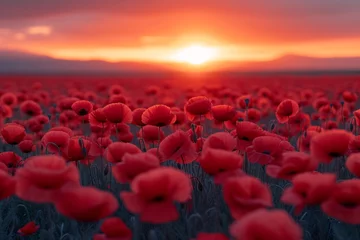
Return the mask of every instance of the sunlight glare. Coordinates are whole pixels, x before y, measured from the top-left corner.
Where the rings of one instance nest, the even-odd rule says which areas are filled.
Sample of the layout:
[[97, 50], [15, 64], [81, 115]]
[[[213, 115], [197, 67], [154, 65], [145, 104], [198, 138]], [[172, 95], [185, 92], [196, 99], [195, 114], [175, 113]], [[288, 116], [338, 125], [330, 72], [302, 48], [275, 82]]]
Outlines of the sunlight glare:
[[199, 45], [193, 45], [188, 47], [187, 47], [180, 50], [173, 56], [173, 60], [174, 60], [178, 62], [183, 62], [188, 63], [194, 65], [199, 65], [212, 60], [216, 57], [216, 50], [215, 48], [207, 47]]

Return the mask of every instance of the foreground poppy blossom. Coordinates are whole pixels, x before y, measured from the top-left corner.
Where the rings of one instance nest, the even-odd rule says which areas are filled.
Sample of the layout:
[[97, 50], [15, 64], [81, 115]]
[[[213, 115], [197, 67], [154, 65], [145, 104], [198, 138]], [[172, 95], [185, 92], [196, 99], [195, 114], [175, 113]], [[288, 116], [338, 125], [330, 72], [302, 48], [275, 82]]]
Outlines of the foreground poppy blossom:
[[208, 98], [204, 96], [196, 96], [198, 97], [193, 97], [189, 99], [186, 103], [184, 107], [184, 111], [189, 121], [194, 121], [195, 117], [198, 116], [205, 116], [205, 118], [207, 118], [211, 120], [213, 118], [211, 113], [212, 105], [212, 104]]
[[45, 150], [50, 152], [52, 153], [56, 153], [60, 154], [65, 151], [65, 150], [68, 146], [69, 145], [70, 137], [67, 132], [59, 131], [49, 131], [42, 137], [41, 142], [42, 143]]
[[319, 205], [330, 197], [331, 194], [336, 183], [336, 174], [325, 174], [313, 172], [308, 172], [296, 175], [292, 180], [293, 186], [286, 188], [282, 194], [281, 201], [287, 204], [295, 206], [294, 214], [299, 215], [307, 205]]
[[160, 105], [155, 105], [150, 107], [144, 111], [142, 115], [141, 120], [144, 124], [149, 125], [160, 127], [161, 127], [173, 124], [176, 120], [176, 115], [172, 113], [171, 108], [165, 105], [159, 104]]
[[335, 158], [343, 156], [347, 153], [349, 144], [354, 137], [354, 135], [344, 130], [340, 130], [336, 129], [337, 130], [331, 130], [323, 132], [318, 134], [312, 138], [310, 148], [311, 152], [311, 156], [318, 161], [325, 163], [329, 163]]
[[16, 145], [20, 143], [24, 138], [26, 134], [25, 129], [24, 127], [18, 124], [12, 123], [8, 123], [10, 124], [6, 124], [1, 130], [1, 134], [3, 137], [6, 143], [10, 144], [11, 145]]
[[162, 141], [161, 142], [159, 148], [159, 152], [163, 160], [175, 160], [176, 162], [186, 164], [191, 162], [195, 160], [197, 156], [194, 145], [191, 141], [187, 133], [183, 131], [179, 130], [169, 135]]
[[132, 122], [134, 125], [141, 126], [141, 127], [146, 125], [146, 124], [142, 122], [142, 114], [145, 112], [146, 108], [138, 108], [136, 109], [132, 112], [133, 116], [133, 120]]
[[86, 139], [80, 136], [76, 136], [78, 137], [74, 137], [70, 138], [68, 146], [63, 154], [67, 161], [76, 161], [85, 160], [87, 164], [91, 161], [96, 157], [100, 155], [100, 149], [97, 145], [96, 143], [91, 140]]
[[349, 171], [353, 174], [358, 177], [360, 177], [360, 153], [354, 153], [349, 156], [346, 161], [346, 166]]
[[115, 179], [120, 183], [126, 183], [130, 182], [140, 174], [160, 166], [160, 161], [157, 157], [150, 153], [137, 153], [133, 154], [125, 153], [122, 159], [122, 161], [116, 164], [112, 167], [112, 171]]
[[228, 240], [229, 238], [225, 235], [221, 233], [199, 233], [196, 238], [196, 240]]
[[60, 191], [57, 195], [55, 203], [56, 210], [61, 214], [67, 217], [74, 219], [78, 221], [87, 222], [94, 222], [102, 219], [109, 216], [115, 212], [118, 208], [119, 204], [117, 200], [110, 192], [102, 191], [94, 187], [78, 187], [76, 188], [67, 188]]
[[234, 219], [240, 219], [246, 215], [258, 209], [272, 206], [272, 196], [269, 188], [258, 179], [253, 177], [247, 176], [242, 177], [232, 178], [225, 182], [223, 186], [223, 193], [224, 199], [230, 210], [231, 214]]
[[16, 179], [8, 174], [7, 169], [5, 170], [7, 171], [0, 170], [0, 200], [6, 199], [7, 198], [15, 194], [16, 184]]
[[211, 135], [206, 139], [203, 145], [203, 151], [206, 151], [208, 148], [221, 149], [229, 151], [232, 151], [237, 148], [236, 147], [237, 143], [235, 138], [230, 134], [226, 132], [219, 132]]
[[264, 135], [264, 133], [263, 129], [256, 124], [252, 122], [246, 121], [240, 121], [242, 122], [237, 122], [236, 127], [236, 132], [238, 140], [238, 145], [237, 143], [238, 150], [244, 151], [246, 148], [252, 145], [252, 141], [256, 138]]
[[89, 114], [93, 109], [93, 104], [91, 102], [84, 100], [81, 100], [74, 102], [71, 107], [74, 112], [78, 115], [81, 116], [85, 116]]
[[116, 142], [109, 144], [106, 150], [106, 160], [112, 163], [122, 162], [122, 160], [123, 156], [127, 153], [133, 154], [137, 153], [141, 153], [141, 151], [136, 145], [130, 143]]
[[290, 180], [297, 174], [305, 172], [311, 172], [316, 170], [318, 165], [317, 161], [312, 158], [307, 153], [297, 152], [286, 152], [282, 154], [281, 161], [278, 165], [266, 165], [266, 173], [270, 176], [274, 178]]
[[191, 190], [192, 188], [190, 178], [183, 172], [174, 168], [168, 167], [160, 167], [142, 174], [135, 178], [131, 185], [132, 192], [121, 192], [120, 197], [129, 211], [140, 215], [140, 220], [149, 223], [157, 224], [175, 221], [179, 218], [179, 214], [173, 202], [176, 202], [184, 203], [191, 198]]
[[105, 114], [103, 110], [103, 108], [99, 108], [93, 111], [89, 114], [89, 122], [91, 126], [96, 126], [101, 128], [105, 128], [108, 122], [108, 121]]
[[143, 139], [145, 141], [146, 145], [153, 144], [153, 145], [159, 141], [159, 134], [160, 136], [160, 142], [165, 138], [165, 134], [164, 133], [162, 130], [155, 126], [150, 125], [146, 125], [138, 132], [139, 138]]
[[276, 137], [268, 136], [261, 136], [253, 139], [253, 144], [246, 149], [246, 151], [248, 158], [251, 163], [258, 163], [262, 165], [271, 164], [279, 164], [279, 161], [281, 161], [282, 153], [290, 151], [295, 151], [291, 144], [287, 141], [282, 140]]
[[116, 217], [112, 217], [105, 219], [100, 228], [100, 230], [104, 233], [102, 234], [97, 234], [95, 235], [93, 240], [111, 240], [115, 239], [122, 240], [131, 240], [132, 238], [132, 233], [131, 231], [120, 218]]
[[221, 122], [222, 123], [230, 120], [235, 116], [236, 112], [235, 108], [229, 105], [216, 105], [218, 106], [213, 106], [211, 110], [212, 112], [213, 118], [217, 121]]
[[130, 108], [126, 105], [122, 103], [113, 103], [107, 105], [103, 108], [103, 112], [107, 120], [112, 123], [131, 123], [132, 121], [132, 112]]
[[59, 190], [73, 186], [79, 186], [79, 175], [78, 171], [74, 165], [66, 165], [66, 161], [62, 157], [51, 155], [44, 155], [42, 156], [37, 156], [29, 158], [26, 161], [23, 168], [18, 169], [15, 176], [17, 180], [16, 195], [23, 200], [39, 203], [50, 203], [55, 199]]
[[18, 230], [18, 234], [20, 234], [22, 236], [28, 236], [32, 235], [38, 231], [40, 227], [39, 225], [35, 225], [37, 224], [33, 221], [29, 222], [28, 223]]
[[261, 209], [256, 211], [233, 223], [230, 227], [230, 232], [235, 240], [253, 240], [257, 239], [266, 240], [303, 240], [303, 232], [300, 226], [288, 215], [286, 211], [282, 210], [267, 210]]
[[286, 99], [279, 104], [276, 110], [276, 117], [279, 122], [280, 123], [284, 123], [288, 122], [289, 118], [296, 116], [299, 110], [299, 108], [298, 104], [294, 101], [290, 99]]
[[228, 177], [233, 176], [241, 175], [241, 170], [243, 162], [243, 158], [235, 152], [230, 152], [225, 150], [208, 148], [202, 155], [199, 161], [201, 166], [206, 173], [214, 177], [215, 183], [220, 184], [224, 182]]
[[355, 224], [360, 224], [360, 179], [352, 179], [350, 180], [346, 180], [342, 182], [337, 183], [333, 189], [331, 196], [324, 202], [322, 203], [321, 207], [324, 212], [331, 217], [335, 218], [346, 223]]

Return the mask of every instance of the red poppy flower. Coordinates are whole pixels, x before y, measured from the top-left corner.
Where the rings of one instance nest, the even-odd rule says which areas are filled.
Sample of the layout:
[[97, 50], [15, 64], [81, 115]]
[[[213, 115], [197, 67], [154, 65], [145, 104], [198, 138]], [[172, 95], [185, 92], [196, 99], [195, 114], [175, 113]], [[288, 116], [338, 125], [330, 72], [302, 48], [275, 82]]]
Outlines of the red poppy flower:
[[94, 236], [94, 240], [116, 240], [114, 239], [121, 240], [131, 240], [132, 238], [132, 233], [131, 231], [120, 218], [116, 217], [111, 217], [106, 219], [105, 219], [100, 228], [100, 230], [105, 234], [97, 234]]
[[125, 142], [131, 142], [133, 138], [133, 135], [130, 130], [130, 126], [126, 124], [122, 123], [117, 123], [119, 124], [115, 124], [111, 129], [112, 135], [114, 135], [117, 137], [118, 141]]
[[3, 163], [1, 163], [3, 167], [4, 165], [6, 169], [5, 171], [1, 170], [0, 171], [0, 190], [1, 188], [0, 195], [0, 200], [6, 199], [7, 198], [15, 194], [16, 184], [16, 179], [8, 174], [8, 171], [6, 165]]
[[143, 139], [147, 145], [157, 143], [159, 140], [159, 134], [160, 136], [160, 143], [165, 137], [165, 136], [164, 132], [160, 129], [160, 132], [158, 127], [150, 125], [146, 125], [138, 132], [139, 137]]
[[104, 149], [103, 150], [107, 148], [112, 142], [113, 144], [113, 142], [110, 137], [100, 137], [96, 140], [98, 141], [96, 141], [100, 148]]
[[103, 110], [103, 108], [99, 108], [93, 111], [89, 114], [89, 122], [91, 126], [96, 126], [101, 128], [105, 128], [108, 122], [108, 121], [105, 114]]
[[225, 182], [223, 186], [223, 193], [224, 199], [230, 210], [232, 217], [236, 219], [240, 219], [246, 215], [258, 209], [272, 206], [272, 196], [270, 191], [267, 185], [263, 184], [260, 180], [254, 177], [245, 176], [243, 177], [232, 178]]
[[58, 107], [60, 111], [70, 110], [72, 109], [71, 107], [73, 103], [81, 99], [74, 97], [64, 97], [66, 98], [62, 98], [58, 103]]
[[122, 159], [122, 161], [116, 164], [112, 167], [112, 171], [115, 179], [121, 183], [126, 183], [131, 182], [134, 178], [140, 174], [160, 166], [160, 161], [157, 157], [150, 153], [137, 153], [133, 154], [125, 153]]
[[111, 103], [113, 104], [109, 104], [103, 108], [103, 112], [108, 121], [112, 123], [131, 123], [132, 121], [132, 112], [130, 108], [126, 105], [121, 103]]
[[253, 100], [251, 95], [242, 95], [244, 96], [240, 96], [236, 101], [241, 109], [243, 109], [252, 108], [253, 106]]
[[310, 116], [300, 111], [296, 114], [296, 115], [290, 118], [289, 119], [290, 129], [291, 127], [292, 132], [298, 133], [305, 130], [306, 129], [310, 126]]
[[208, 148], [202, 155], [199, 161], [201, 166], [205, 172], [212, 176], [214, 176], [214, 180], [216, 184], [220, 184], [224, 182], [228, 177], [233, 176], [241, 175], [242, 174], [241, 170], [243, 162], [243, 158], [235, 152], [230, 152], [225, 150]]
[[35, 145], [34, 145], [32, 140], [24, 140], [20, 142], [19, 145], [18, 144], [20, 150], [24, 153], [29, 153], [35, 151]]
[[218, 106], [213, 106], [211, 110], [213, 115], [213, 117], [216, 121], [223, 122], [231, 120], [235, 115], [236, 113], [236, 111], [234, 107], [227, 105], [216, 105]]
[[337, 183], [333, 189], [330, 197], [326, 201], [322, 203], [321, 207], [324, 212], [331, 217], [335, 218], [346, 223], [355, 224], [360, 224], [360, 179], [350, 179], [352, 180], [347, 180]]
[[360, 152], [360, 136], [356, 136], [350, 140], [348, 148], [348, 153], [346, 154], [358, 153]]
[[191, 190], [192, 188], [190, 178], [183, 172], [174, 168], [168, 167], [160, 167], [141, 174], [132, 181], [131, 186], [132, 192], [121, 192], [120, 196], [126, 207], [129, 211], [140, 215], [140, 220], [143, 222], [157, 224], [169, 222], [177, 220], [179, 216], [174, 202], [184, 203], [191, 198]]
[[96, 157], [100, 155], [100, 150], [96, 143], [90, 140], [84, 138], [80, 136], [76, 136], [78, 137], [74, 137], [70, 138], [68, 146], [64, 153], [64, 157], [69, 161], [78, 161], [83, 160], [83, 163], [88, 164]]
[[181, 125], [185, 123], [186, 121], [186, 116], [184, 112], [178, 108], [176, 107], [172, 107], [171, 110], [176, 117], [176, 122], [175, 120], [174, 125]]
[[133, 119], [132, 123], [135, 125], [140, 126], [145, 126], [146, 124], [142, 122], [142, 114], [145, 112], [146, 108], [139, 108], [135, 109], [132, 113], [133, 115]]
[[60, 154], [65, 151], [69, 144], [70, 137], [67, 132], [59, 131], [50, 131], [46, 133], [45, 134], [41, 139], [42, 145], [43, 145], [45, 150], [48, 151], [52, 153], [56, 153]]
[[357, 97], [356, 93], [355, 93], [348, 91], [344, 91], [342, 95], [344, 101], [348, 103], [356, 102], [357, 101]]
[[254, 108], [251, 108], [247, 110], [247, 120], [251, 122], [256, 123], [260, 121], [261, 117], [261, 112], [258, 110]]
[[1, 103], [6, 105], [12, 108], [17, 104], [17, 99], [16, 95], [10, 92], [8, 92], [1, 95], [0, 100]]
[[113, 85], [112, 85], [109, 90], [109, 92], [108, 92], [110, 96], [113, 95], [122, 94], [124, 91], [123, 87], [119, 85], [115, 85], [117, 84]]
[[169, 135], [160, 143], [159, 148], [159, 152], [163, 160], [173, 160], [179, 163], [187, 164], [195, 160], [197, 156], [194, 145], [191, 141], [188, 134], [183, 131], [179, 130]]
[[290, 118], [296, 116], [299, 110], [299, 108], [298, 104], [294, 101], [290, 99], [285, 99], [287, 100], [283, 100], [278, 106], [276, 110], [276, 117], [280, 124], [281, 123], [286, 123], [289, 119]]
[[208, 98], [204, 96], [196, 96], [198, 97], [193, 97], [189, 99], [186, 103], [184, 107], [184, 111], [189, 121], [193, 121], [194, 120], [196, 116], [204, 116], [209, 119], [213, 118], [211, 113], [212, 105], [212, 104]]
[[219, 132], [211, 135], [206, 139], [203, 145], [203, 151], [206, 151], [208, 148], [219, 149], [230, 151], [234, 151], [236, 148], [237, 143], [235, 138], [230, 134], [226, 132]]
[[74, 136], [74, 134], [72, 130], [70, 128], [62, 126], [58, 126], [60, 127], [54, 127], [49, 130], [50, 131], [59, 131], [67, 133], [70, 137]]
[[225, 235], [221, 233], [199, 233], [196, 238], [196, 240], [229, 240], [229, 238]]
[[303, 232], [300, 226], [290, 217], [286, 211], [282, 210], [267, 210], [261, 209], [256, 211], [233, 223], [230, 227], [230, 232], [235, 240], [253, 240], [257, 239], [282, 240], [303, 240]]
[[18, 167], [22, 165], [22, 158], [15, 153], [10, 151], [6, 152], [1, 152], [0, 155], [0, 162], [4, 163], [7, 166], [10, 173], [14, 173]]
[[281, 161], [282, 153], [289, 151], [294, 151], [294, 149], [289, 142], [280, 139], [276, 137], [268, 136], [261, 136], [254, 139], [252, 145], [247, 148], [246, 147], [246, 151], [249, 161], [253, 163], [258, 163], [262, 165], [271, 164], [279, 164], [279, 161]]
[[58, 191], [64, 188], [74, 186], [78, 186], [80, 177], [78, 171], [74, 165], [66, 165], [66, 161], [62, 157], [51, 155], [45, 155], [41, 156], [37, 156], [29, 158], [26, 161], [23, 168], [18, 169], [15, 176], [17, 180], [16, 195], [20, 198], [24, 200], [39, 203], [51, 203], [57, 196]]
[[59, 193], [55, 202], [55, 206], [57, 211], [61, 214], [67, 217], [74, 219], [78, 221], [87, 222], [94, 222], [109, 216], [111, 215], [118, 209], [119, 205], [118, 201], [110, 192], [102, 191], [94, 187], [79, 187], [77, 188], [68, 188], [64, 189]]
[[346, 162], [346, 166], [349, 171], [353, 174], [358, 177], [360, 177], [360, 153], [353, 153], [347, 158]]
[[18, 230], [18, 233], [22, 236], [28, 236], [32, 235], [38, 231], [40, 227], [39, 225], [35, 225], [37, 224], [33, 221], [32, 221], [30, 222], [29, 222], [23, 226], [23, 227]]
[[49, 117], [42, 114], [34, 117], [32, 118], [39, 124], [43, 125], [48, 123], [49, 121]]
[[307, 131], [299, 137], [297, 141], [297, 146], [299, 150], [299, 151], [309, 153], [310, 151], [310, 145], [312, 137], [318, 134], [318, 132], [316, 131]]
[[245, 113], [244, 113], [240, 111], [236, 111], [236, 113], [233, 118], [229, 120], [224, 123], [226, 128], [228, 129], [232, 129], [236, 128], [236, 126], [237, 122], [242, 121], [243, 121], [247, 118], [246, 117]]
[[93, 104], [91, 102], [84, 100], [79, 100], [75, 102], [74, 102], [71, 107], [74, 112], [78, 115], [81, 116], [85, 116], [89, 114], [93, 109]]
[[117, 94], [113, 95], [111, 95], [109, 99], [109, 103], [121, 103], [126, 104], [127, 100], [126, 99], [123, 95]]
[[307, 172], [316, 171], [318, 164], [316, 160], [311, 158], [307, 153], [297, 152], [286, 152], [282, 154], [281, 162], [280, 165], [266, 165], [266, 173], [271, 177], [280, 179], [291, 180], [295, 175], [300, 173]]
[[13, 112], [11, 108], [9, 106], [2, 104], [0, 104], [0, 117], [7, 118], [11, 118], [13, 116]]
[[155, 105], [150, 107], [143, 112], [141, 121], [147, 125], [151, 125], [159, 127], [161, 127], [173, 124], [176, 120], [176, 115], [172, 113], [171, 109], [167, 106], [158, 104], [160, 105]]
[[31, 116], [36, 116], [41, 114], [42, 112], [41, 108], [39, 104], [31, 100], [27, 100], [20, 104], [20, 109], [23, 113], [28, 115]]
[[109, 145], [106, 150], [106, 160], [113, 163], [122, 162], [123, 156], [127, 153], [133, 154], [137, 153], [141, 153], [141, 150], [136, 146], [130, 143], [116, 142], [114, 142]]
[[4, 126], [1, 131], [1, 135], [2, 135], [6, 143], [10, 144], [11, 145], [16, 145], [20, 143], [24, 138], [26, 134], [25, 129], [24, 127], [18, 124], [13, 123], [9, 123]]
[[348, 149], [349, 143], [354, 137], [354, 135], [344, 130], [340, 130], [336, 129], [337, 130], [331, 130], [319, 133], [312, 138], [310, 148], [311, 152], [311, 156], [318, 161], [326, 163], [330, 163], [334, 158], [343, 156], [347, 153]]
[[251, 146], [254, 139], [260, 136], [264, 136], [264, 132], [262, 128], [261, 128], [256, 124], [252, 122], [246, 121], [240, 121], [242, 122], [237, 122], [236, 127], [236, 132], [238, 140], [237, 146], [239, 150], [244, 151], [247, 147]]
[[314, 172], [309, 172], [296, 175], [292, 180], [293, 186], [289, 187], [285, 189], [281, 198], [281, 201], [287, 204], [295, 206], [294, 214], [298, 215], [302, 212], [306, 205], [319, 205], [330, 197], [332, 191], [336, 183], [336, 174], [331, 174], [325, 173], [325, 174]]

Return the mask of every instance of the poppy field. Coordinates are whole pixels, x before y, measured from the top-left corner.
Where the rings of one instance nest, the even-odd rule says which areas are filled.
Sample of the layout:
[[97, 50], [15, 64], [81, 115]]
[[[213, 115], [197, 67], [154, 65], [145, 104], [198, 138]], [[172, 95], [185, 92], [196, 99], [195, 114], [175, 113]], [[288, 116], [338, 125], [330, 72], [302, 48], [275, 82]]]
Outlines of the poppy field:
[[189, 239], [208, 240], [360, 240], [360, 101], [358, 97], [360, 89], [360, 76], [353, 74], [297, 74], [242, 75], [200, 74], [186, 75], [181, 73], [168, 76], [38, 76], [0, 76], [0, 145], [0, 239], [31, 239], [58, 240], [83, 239], [106, 240], [185, 240]]

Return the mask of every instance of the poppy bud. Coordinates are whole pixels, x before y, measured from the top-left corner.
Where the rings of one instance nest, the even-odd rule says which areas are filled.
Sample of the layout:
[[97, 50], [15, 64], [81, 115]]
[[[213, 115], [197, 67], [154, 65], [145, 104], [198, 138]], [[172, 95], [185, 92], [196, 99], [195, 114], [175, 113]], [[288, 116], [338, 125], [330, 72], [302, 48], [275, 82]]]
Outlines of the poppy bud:
[[83, 147], [83, 142], [82, 138], [78, 138], [80, 139], [78, 141], [81, 148]]
[[354, 127], [353, 123], [350, 123], [350, 131], [353, 131]]
[[272, 123], [270, 127], [271, 132], [273, 129], [274, 131], [275, 125], [276, 127], [275, 123]]
[[307, 131], [304, 132], [304, 137], [308, 136], [307, 135]]
[[104, 176], [108, 176], [107, 175], [109, 172], [109, 168], [108, 163], [105, 167], [103, 172]]
[[81, 149], [82, 151], [82, 153], [85, 157], [87, 154], [87, 149], [84, 147], [82, 147]]
[[244, 100], [244, 101], [247, 107], [249, 106], [250, 100], [251, 99], [247, 98], [245, 99]]
[[203, 186], [201, 182], [198, 182], [197, 187], [198, 191], [202, 192], [203, 190]]

